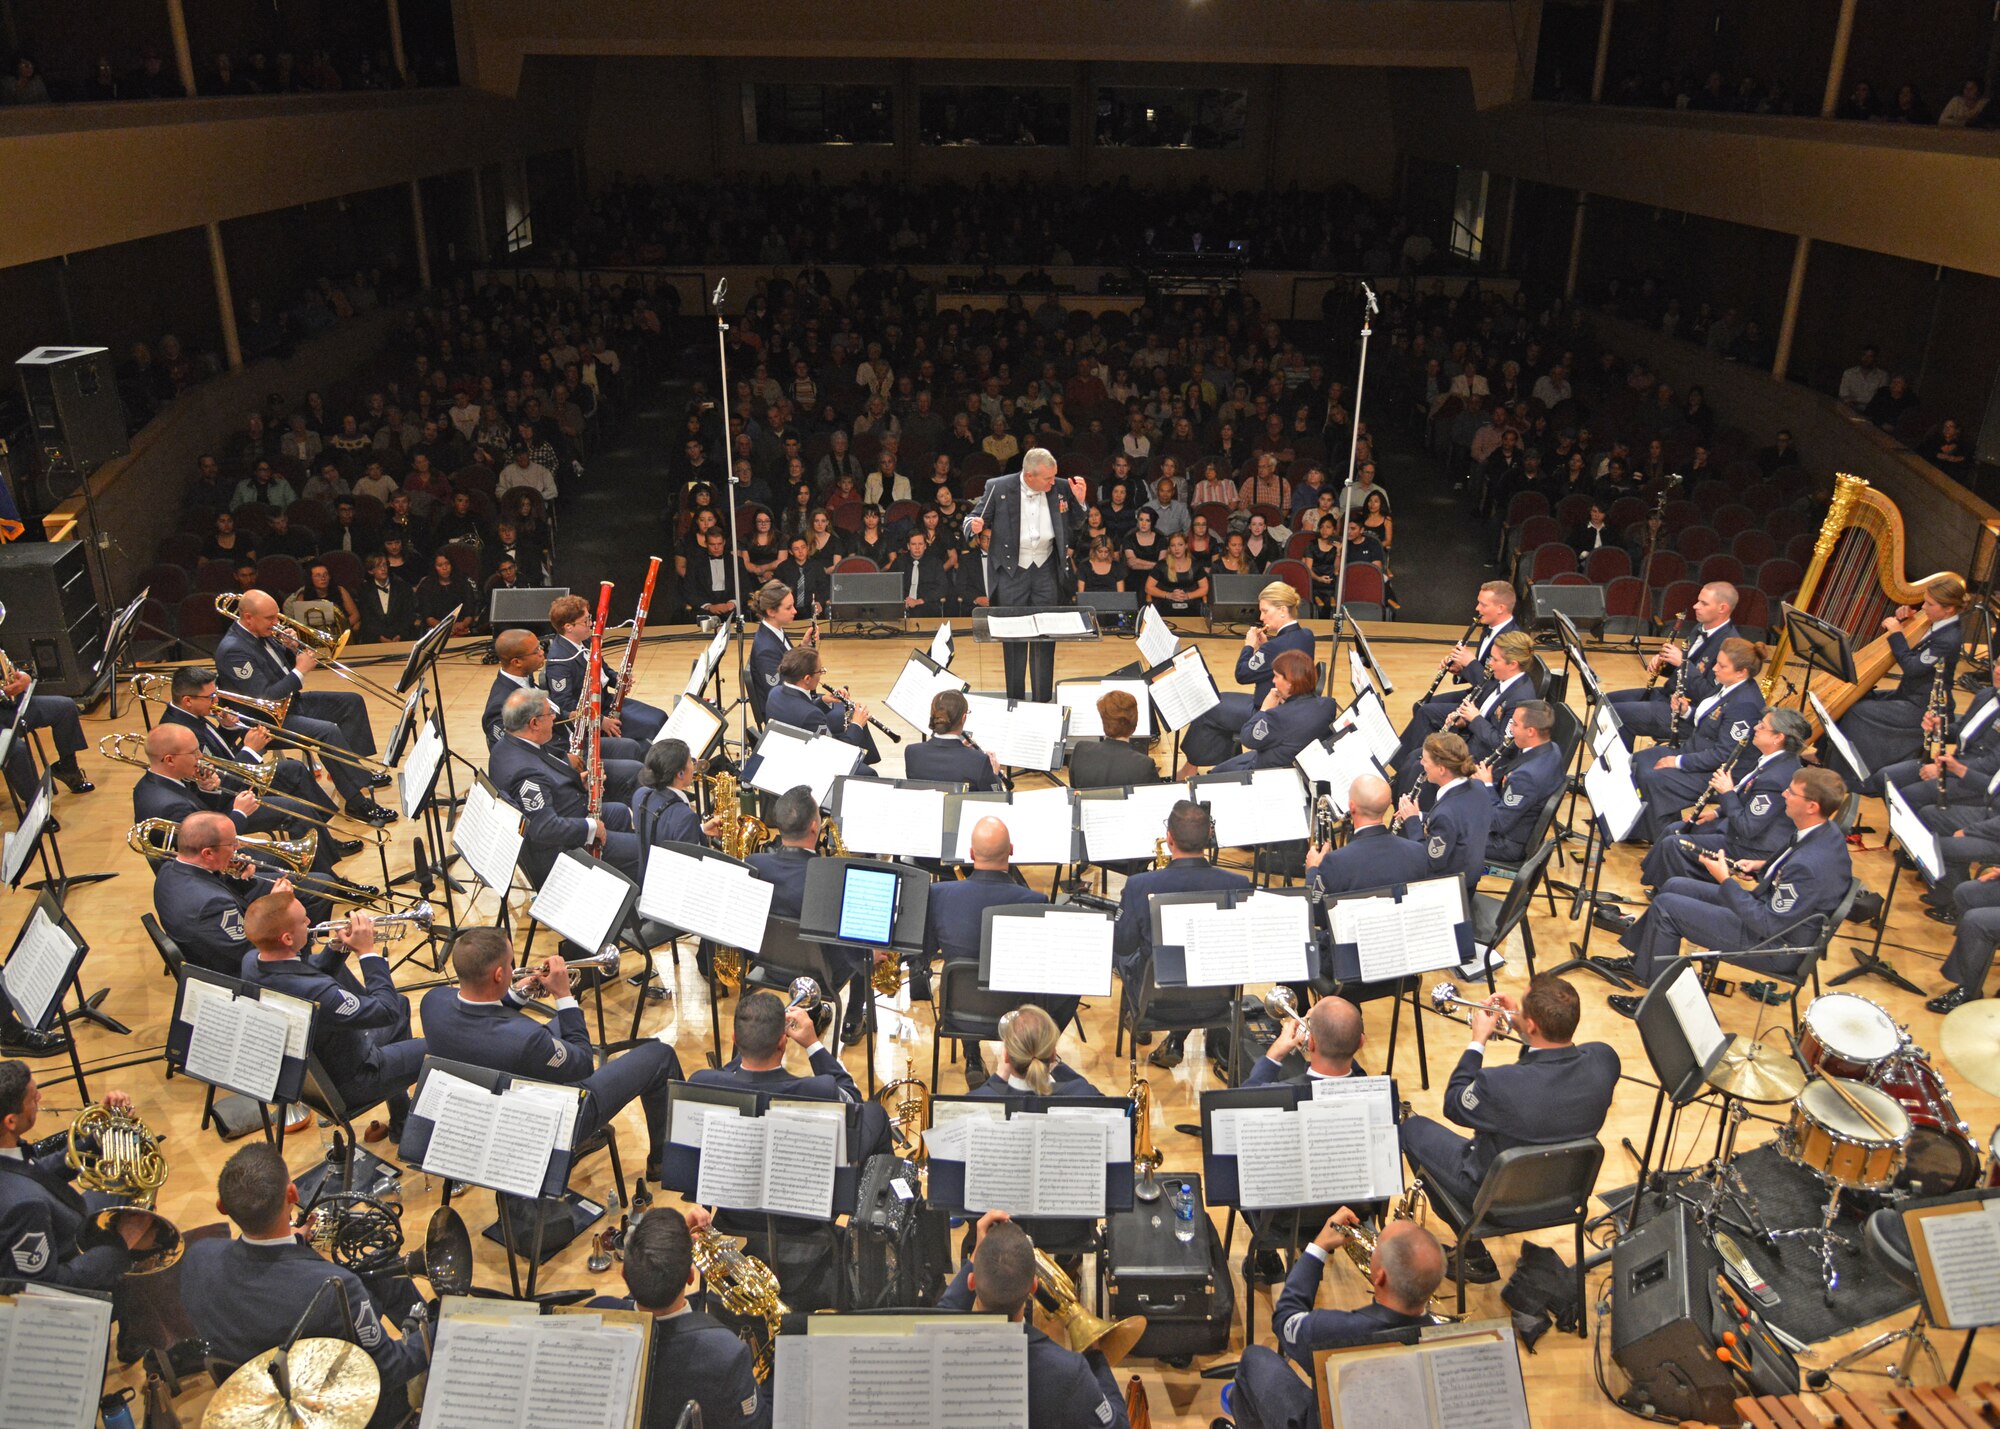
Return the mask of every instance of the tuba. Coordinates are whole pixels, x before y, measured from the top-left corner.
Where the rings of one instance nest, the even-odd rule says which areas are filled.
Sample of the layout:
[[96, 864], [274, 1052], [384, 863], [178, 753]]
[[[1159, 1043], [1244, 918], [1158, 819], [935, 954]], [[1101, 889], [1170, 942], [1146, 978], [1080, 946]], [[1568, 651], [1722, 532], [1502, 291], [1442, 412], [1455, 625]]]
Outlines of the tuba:
[[123, 1203], [96, 1211], [84, 1238], [93, 1244], [121, 1241], [115, 1226], [122, 1217], [141, 1214], [153, 1221], [153, 1246], [135, 1253], [128, 1275], [141, 1276], [163, 1271], [179, 1261], [186, 1247], [177, 1228], [151, 1208], [169, 1170], [158, 1145], [161, 1139], [134, 1115], [95, 1102], [83, 1108], [72, 1121], [66, 1137], [65, 1164], [76, 1172], [81, 1187], [119, 1197]]
[[1133, 1163], [1135, 1174], [1134, 1197], [1149, 1204], [1160, 1199], [1161, 1189], [1156, 1174], [1165, 1154], [1154, 1146], [1151, 1129], [1152, 1115], [1152, 1096], [1149, 1081], [1140, 1076], [1132, 1084], [1128, 1093], [1133, 1109]]
[[[723, 771], [700, 778], [708, 792], [712, 810], [721, 823], [716, 836], [719, 850], [731, 858], [742, 859], [757, 851], [777, 835], [774, 827], [743, 810], [738, 779], [732, 772]], [[733, 989], [742, 986], [744, 966], [742, 950], [718, 947], [712, 954], [712, 966], [717, 982]]]
[[1074, 1281], [1039, 1247], [1034, 1252], [1038, 1281], [1035, 1311], [1035, 1324], [1044, 1334], [1079, 1355], [1096, 1348], [1111, 1367], [1116, 1367], [1143, 1336], [1148, 1324], [1146, 1316], [1131, 1316], [1112, 1323], [1083, 1308]]
[[791, 1312], [781, 1297], [777, 1278], [767, 1265], [744, 1252], [745, 1241], [706, 1228], [693, 1235], [693, 1265], [710, 1283], [711, 1292], [731, 1314], [765, 1323], [763, 1342], [754, 1348], [753, 1372], [760, 1383], [768, 1383], [774, 1363], [775, 1343], [783, 1317]]

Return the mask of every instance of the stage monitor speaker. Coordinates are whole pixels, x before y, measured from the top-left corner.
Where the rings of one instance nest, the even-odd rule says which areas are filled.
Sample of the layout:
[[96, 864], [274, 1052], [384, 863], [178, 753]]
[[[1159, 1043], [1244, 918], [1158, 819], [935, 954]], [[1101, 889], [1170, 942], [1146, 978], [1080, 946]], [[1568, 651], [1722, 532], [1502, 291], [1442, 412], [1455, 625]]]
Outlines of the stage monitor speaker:
[[1531, 587], [1532, 610], [1537, 621], [1553, 625], [1549, 612], [1559, 608], [1576, 626], [1595, 625], [1607, 618], [1605, 586], [1592, 584], [1578, 585], [1571, 584], [1539, 583]]
[[908, 619], [903, 603], [909, 584], [904, 576], [896, 572], [835, 572], [831, 576], [831, 620], [903, 624]]
[[52, 501], [62, 501], [78, 489], [83, 479], [108, 461], [129, 451], [126, 422], [110, 352], [104, 347], [39, 347], [17, 360], [35, 439], [45, 458], [46, 481]]
[[15, 664], [36, 673], [41, 692], [81, 697], [95, 680], [104, 656], [105, 621], [95, 595], [82, 542], [33, 542], [0, 544], [0, 601], [7, 611], [0, 627], [0, 645]]
[[495, 631], [511, 628], [523, 628], [539, 632], [549, 629], [549, 612], [554, 601], [571, 593], [568, 587], [518, 587], [492, 589], [489, 594], [489, 623]]
[[1240, 574], [1210, 571], [1209, 617], [1211, 621], [1226, 623], [1242, 621], [1257, 622], [1260, 593], [1271, 582], [1268, 576], [1251, 573]]
[[1616, 1244], [1613, 1251], [1612, 1356], [1631, 1381], [1628, 1401], [1645, 1400], [1655, 1411], [1672, 1419], [1734, 1423], [1733, 1400], [1739, 1392], [1733, 1373], [1714, 1357], [1709, 1290], [1721, 1268], [1720, 1258], [1696, 1225], [1692, 1209], [1673, 1201]]

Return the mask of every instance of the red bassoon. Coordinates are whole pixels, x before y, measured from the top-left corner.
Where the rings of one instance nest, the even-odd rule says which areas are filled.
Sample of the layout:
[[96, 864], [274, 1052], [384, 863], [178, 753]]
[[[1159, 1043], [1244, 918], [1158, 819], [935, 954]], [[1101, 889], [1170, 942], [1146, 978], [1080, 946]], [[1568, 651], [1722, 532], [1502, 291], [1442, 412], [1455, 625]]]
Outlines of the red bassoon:
[[621, 714], [623, 700], [632, 680], [641, 639], [647, 621], [650, 602], [663, 558], [653, 557], [649, 562], [647, 573], [639, 596], [631, 631], [623, 656], [617, 682], [612, 692], [610, 713], [615, 718]]
[[590, 644], [587, 669], [588, 713], [583, 733], [586, 742], [584, 776], [587, 798], [587, 811], [597, 830], [590, 847], [592, 856], [601, 856], [604, 845], [602, 814], [605, 780], [601, 754], [603, 642], [613, 584], [607, 581], [601, 583], [599, 600]]

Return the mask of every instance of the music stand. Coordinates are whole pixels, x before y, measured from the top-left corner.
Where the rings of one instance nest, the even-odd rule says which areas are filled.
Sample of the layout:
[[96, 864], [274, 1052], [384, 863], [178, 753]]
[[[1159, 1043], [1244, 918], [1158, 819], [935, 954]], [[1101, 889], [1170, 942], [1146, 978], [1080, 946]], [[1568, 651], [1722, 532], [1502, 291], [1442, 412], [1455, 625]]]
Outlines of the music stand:
[[405, 665], [393, 686], [398, 695], [407, 695], [437, 658], [449, 641], [453, 627], [464, 611], [462, 606], [457, 608], [435, 626], [416, 639], [407, 653]]
[[[868, 958], [865, 968], [872, 970], [873, 953], [886, 950], [901, 960], [924, 955], [931, 875], [925, 869], [872, 858], [825, 856], [809, 860], [799, 922], [799, 938], [828, 950], [839, 949]], [[886, 930], [864, 927], [849, 916], [850, 875], [856, 871], [869, 876], [886, 874], [896, 879], [892, 922]], [[875, 1018], [863, 1019], [869, 1093], [876, 1091]], [[864, 971], [862, 995], [873, 1001], [874, 991]]]
[[[48, 1032], [52, 1021], [59, 1023], [66, 1041], [72, 1075], [86, 1104], [91, 1099], [76, 1043], [75, 1020], [86, 1017], [122, 1032], [127, 1030], [97, 1012], [82, 990], [80, 968], [89, 948], [69, 918], [57, 894], [44, 887], [11, 946], [4, 967], [0, 967], [0, 993], [23, 1025], [37, 1032]], [[67, 966], [57, 977], [54, 991], [42, 1008], [24, 1007], [25, 987], [7, 973], [32, 936], [39, 947], [29, 957], [48, 956], [45, 941], [53, 935], [72, 944]], [[72, 1014], [64, 1005], [64, 993], [73, 990], [78, 1000], [78, 1013]], [[68, 1078], [53, 1078], [42, 1082], [45, 1086]]]
[[[1680, 1109], [1707, 1093], [1707, 1075], [1737, 1039], [1715, 1027], [1711, 1046], [1699, 1050], [1672, 1000], [1690, 995], [1678, 985], [1688, 983], [1704, 1009], [1709, 1004], [1696, 961], [1684, 958], [1647, 989], [1633, 1017], [1656, 1079], [1656, 1096], [1638, 1176], [1622, 1233], [1629, 1234], [1637, 1225], [1652, 1172], [1652, 1157], [1659, 1139], [1661, 1110], [1668, 1109], [1664, 1144], [1672, 1147]], [[1704, 1024], [1714, 1023], [1711, 1009]]]
[[[1349, 615], [1344, 615], [1362, 661], [1380, 687], [1381, 696], [1395, 693], [1395, 683], [1375, 656], [1358, 620]], [[1328, 692], [1330, 696], [1334, 677], [1333, 662], [1329, 660], [1328, 673]], [[1360, 690], [1352, 690], [1353, 695], [1359, 696]]]
[[115, 721], [119, 716], [118, 669], [137, 629], [139, 612], [151, 593], [150, 586], [144, 588], [111, 618], [104, 640], [104, 653], [96, 675], [82, 696], [78, 698], [79, 705], [86, 707], [95, 700], [100, 690], [108, 689], [111, 704], [110, 717]]
[[[1828, 986], [1840, 986], [1865, 976], [1876, 976], [1905, 991], [1921, 996], [1923, 990], [1904, 976], [1880, 954], [1888, 920], [1902, 872], [1907, 861], [1921, 865], [1924, 861], [1912, 846], [1911, 839], [1919, 832], [1931, 837], [1931, 850], [1936, 854], [1937, 840], [1917, 820], [1897, 788], [1885, 782], [1883, 797], [1889, 818], [1891, 841], [1903, 845], [1903, 852], [1892, 855], [1892, 875], [1880, 912], [1875, 920], [1875, 934], [1871, 948], [1852, 946], [1849, 951], [1857, 965], [1825, 979]], [[1924, 869], [1935, 882], [1941, 870]]]
[[[53, 774], [46, 766], [41, 773], [37, 793], [20, 812], [21, 820], [16, 832], [7, 836], [6, 853], [0, 857], [0, 870], [8, 886], [19, 888], [30, 857], [39, 861], [45, 877], [26, 886], [34, 889], [52, 891], [58, 900], [65, 899], [71, 887], [107, 881], [118, 876], [114, 873], [73, 874], [66, 871], [52, 817]], [[94, 1011], [105, 995], [101, 990], [88, 1002], [89, 1013], [107, 1029], [123, 1035], [130, 1030], [123, 1025]], [[20, 700], [20, 711], [26, 711], [27, 698]], [[13, 737], [19, 738], [19, 713]]]
[[1856, 683], [1857, 678], [1851, 645], [1845, 633], [1827, 621], [1783, 602], [1781, 608], [1788, 639], [1794, 651], [1803, 651], [1806, 668], [1800, 691], [1799, 707], [1802, 712], [1807, 708], [1806, 695], [1811, 689], [1811, 677], [1816, 666], [1824, 669], [1848, 684]]
[[[1623, 990], [1633, 984], [1601, 960], [1591, 957], [1589, 950], [1595, 924], [1595, 913], [1602, 898], [1600, 892], [1602, 870], [1610, 845], [1629, 835], [1631, 826], [1613, 831], [1598, 799], [1593, 797], [1583, 855], [1588, 876], [1587, 885], [1580, 880], [1572, 902], [1571, 919], [1584, 918], [1585, 930], [1581, 943], [1571, 943], [1571, 957], [1548, 971], [1556, 975], [1575, 969], [1589, 970]], [[1586, 766], [1583, 778], [1587, 793], [1591, 784], [1600, 780], [1623, 780], [1630, 784], [1629, 766], [1625, 769], [1614, 768], [1602, 753]]]

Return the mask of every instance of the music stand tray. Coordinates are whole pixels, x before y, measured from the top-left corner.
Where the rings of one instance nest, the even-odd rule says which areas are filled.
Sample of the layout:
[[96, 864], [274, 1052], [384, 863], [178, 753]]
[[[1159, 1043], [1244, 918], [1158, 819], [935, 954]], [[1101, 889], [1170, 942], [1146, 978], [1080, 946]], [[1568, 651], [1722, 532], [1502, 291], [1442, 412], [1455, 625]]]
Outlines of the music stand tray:
[[1846, 683], [1853, 684], [1857, 679], [1851, 644], [1845, 632], [1821, 618], [1785, 603], [1781, 607], [1788, 638], [1794, 651], [1803, 653], [1807, 676], [1801, 684], [1800, 709], [1805, 710], [1805, 693], [1811, 689], [1811, 676], [1816, 668], [1833, 674]]

